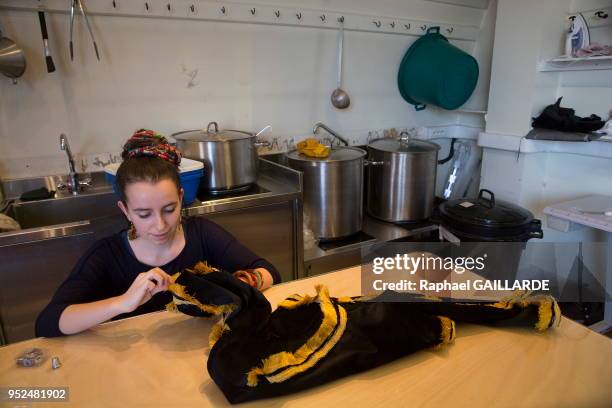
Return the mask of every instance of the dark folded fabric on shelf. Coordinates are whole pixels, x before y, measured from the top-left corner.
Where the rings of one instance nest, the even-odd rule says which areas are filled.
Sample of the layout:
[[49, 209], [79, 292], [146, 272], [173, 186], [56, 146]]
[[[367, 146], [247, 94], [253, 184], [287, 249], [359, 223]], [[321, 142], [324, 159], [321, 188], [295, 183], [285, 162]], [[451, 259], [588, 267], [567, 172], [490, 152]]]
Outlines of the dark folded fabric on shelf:
[[540, 331], [557, 326], [561, 316], [556, 301], [550, 296], [518, 296], [507, 301], [482, 303], [426, 297], [408, 293], [386, 292], [375, 298], [355, 297], [331, 297], [326, 286], [316, 286], [317, 296], [292, 295], [280, 303], [273, 313], [266, 298], [258, 291], [231, 276], [202, 263], [174, 275], [175, 282], [169, 287], [175, 298], [168, 308], [199, 316], [217, 315], [221, 317], [209, 336], [210, 348], [207, 371], [231, 404], [288, 394], [309, 388], [378, 366], [423, 349], [450, 343], [455, 339], [455, 322], [533, 326]]
[[581, 132], [586, 133], [595, 131], [602, 128], [605, 123], [599, 116], [593, 114], [586, 118], [575, 116], [575, 109], [560, 107], [562, 97], [560, 97], [555, 104], [547, 106], [539, 116], [533, 119], [532, 126], [535, 128], [539, 128], [555, 130], [566, 132]]
[[587, 142], [596, 140], [601, 138], [603, 134], [591, 133], [565, 132], [547, 129], [534, 128], [526, 135], [526, 139], [537, 140], [556, 141], [579, 142]]

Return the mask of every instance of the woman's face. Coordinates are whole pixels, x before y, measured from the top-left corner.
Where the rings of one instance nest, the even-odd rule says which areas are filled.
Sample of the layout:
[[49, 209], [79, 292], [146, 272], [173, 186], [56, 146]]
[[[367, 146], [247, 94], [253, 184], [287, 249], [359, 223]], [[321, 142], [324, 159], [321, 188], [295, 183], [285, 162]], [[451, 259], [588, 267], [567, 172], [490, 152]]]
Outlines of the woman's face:
[[126, 203], [119, 201], [118, 205], [128, 219], [134, 224], [138, 237], [159, 245], [167, 244], [173, 240], [180, 221], [181, 205], [184, 190], [177, 191], [176, 185], [168, 178], [155, 183], [143, 181], [128, 184], [125, 189]]

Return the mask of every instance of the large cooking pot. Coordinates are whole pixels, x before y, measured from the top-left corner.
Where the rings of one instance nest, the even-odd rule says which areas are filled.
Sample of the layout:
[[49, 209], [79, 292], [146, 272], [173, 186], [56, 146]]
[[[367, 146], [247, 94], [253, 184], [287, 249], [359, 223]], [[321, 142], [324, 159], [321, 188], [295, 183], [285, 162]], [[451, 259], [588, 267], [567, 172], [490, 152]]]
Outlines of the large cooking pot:
[[435, 143], [407, 138], [397, 139], [383, 138], [372, 141], [368, 146], [369, 160], [367, 198], [367, 212], [374, 217], [388, 222], [407, 222], [424, 220], [430, 217], [433, 211], [435, 195], [435, 185], [437, 166], [437, 155], [440, 147]]
[[353, 235], [361, 230], [363, 214], [362, 206], [363, 198], [363, 173], [365, 150], [353, 147], [333, 147], [328, 158], [315, 158], [304, 155], [295, 150], [287, 153], [288, 162], [291, 168], [303, 172], [303, 194], [304, 212], [309, 216], [311, 229], [319, 240], [333, 240]]
[[267, 145], [267, 142], [258, 142], [255, 135], [249, 132], [233, 130], [220, 130], [216, 122], [210, 122], [205, 130], [195, 130], [179, 132], [172, 135], [177, 141], [177, 147], [185, 158], [198, 160], [204, 162], [204, 175], [201, 188], [212, 193], [220, 193], [246, 189], [256, 182], [257, 177], [258, 161], [257, 147]]

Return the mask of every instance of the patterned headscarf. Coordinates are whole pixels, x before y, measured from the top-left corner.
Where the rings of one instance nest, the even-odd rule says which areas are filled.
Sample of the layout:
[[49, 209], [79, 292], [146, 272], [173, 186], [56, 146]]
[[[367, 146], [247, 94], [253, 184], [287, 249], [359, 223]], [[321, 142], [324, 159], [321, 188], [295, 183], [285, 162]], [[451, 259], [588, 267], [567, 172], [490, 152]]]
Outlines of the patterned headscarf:
[[134, 133], [130, 139], [124, 144], [122, 158], [125, 159], [136, 157], [158, 157], [168, 161], [178, 167], [181, 161], [181, 156], [180, 151], [168, 143], [167, 139], [162, 135], [154, 131], [145, 129], [140, 129]]

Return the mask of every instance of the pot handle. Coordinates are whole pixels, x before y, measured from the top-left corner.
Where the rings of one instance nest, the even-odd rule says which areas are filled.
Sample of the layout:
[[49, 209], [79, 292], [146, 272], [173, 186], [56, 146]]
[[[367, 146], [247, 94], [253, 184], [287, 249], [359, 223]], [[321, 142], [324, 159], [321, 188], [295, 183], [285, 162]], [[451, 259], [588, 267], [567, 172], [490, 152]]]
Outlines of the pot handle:
[[427, 34], [435, 33], [439, 33], [440, 31], [440, 26], [432, 26], [427, 29]]
[[381, 166], [385, 164], [385, 162], [383, 161], [377, 161], [367, 160], [368, 159], [364, 160], [364, 166]]
[[[478, 196], [478, 200], [484, 202], [489, 208], [493, 208], [495, 205], [495, 198], [494, 193], [489, 190], [485, 189], [481, 189]], [[489, 194], [489, 198], [485, 198], [483, 194], [485, 192]]]
[[[206, 129], [207, 133], [218, 133], [218, 123], [213, 121], [208, 124]], [[214, 131], [211, 131], [211, 126], [214, 127]]]
[[542, 225], [541, 220], [537, 219], [533, 219], [531, 222], [530, 226], [530, 230], [529, 234], [530, 238], [535, 238], [542, 239], [544, 235], [542, 229]]

